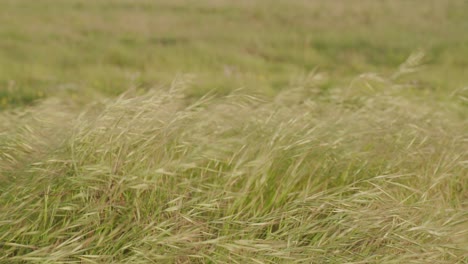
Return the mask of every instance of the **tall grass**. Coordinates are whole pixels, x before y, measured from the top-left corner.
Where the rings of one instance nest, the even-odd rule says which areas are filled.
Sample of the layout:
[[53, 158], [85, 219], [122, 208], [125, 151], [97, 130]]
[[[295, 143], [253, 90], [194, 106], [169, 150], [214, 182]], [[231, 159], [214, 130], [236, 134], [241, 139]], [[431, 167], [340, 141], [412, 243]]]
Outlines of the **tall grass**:
[[459, 93], [441, 100], [435, 100], [398, 81], [401, 71], [392, 79], [370, 74], [359, 76], [348, 86], [324, 91], [313, 88], [318, 77], [310, 76], [272, 99], [253, 96], [239, 90], [222, 98], [208, 95], [195, 102], [186, 98], [186, 83], [179, 79], [166, 89], [155, 89], [143, 94], [132, 90], [117, 98], [90, 103], [84, 111], [71, 103], [49, 99], [25, 110], [11, 110], [0, 115], [0, 263], [346, 263], [464, 263], [468, 261], [467, 246], [468, 192], [466, 119], [463, 113], [467, 106]]

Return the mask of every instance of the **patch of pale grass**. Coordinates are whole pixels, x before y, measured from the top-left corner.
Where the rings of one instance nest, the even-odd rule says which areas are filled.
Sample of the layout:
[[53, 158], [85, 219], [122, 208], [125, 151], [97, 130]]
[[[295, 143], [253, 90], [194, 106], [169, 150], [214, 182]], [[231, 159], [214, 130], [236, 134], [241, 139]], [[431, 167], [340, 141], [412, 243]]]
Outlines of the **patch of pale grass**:
[[207, 96], [193, 103], [186, 100], [183, 84], [175, 83], [167, 90], [153, 90], [141, 96], [130, 92], [118, 98], [93, 104], [84, 111], [59, 103], [46, 102], [23, 111], [2, 113], [0, 129], [0, 261], [4, 263], [372, 263], [463, 263], [467, 261], [467, 202], [468, 195], [466, 122], [457, 113], [467, 106], [457, 101], [423, 101], [408, 94], [405, 86], [375, 75], [363, 75], [348, 87], [324, 93], [311, 92], [310, 86], [297, 84], [294, 90], [286, 90], [273, 100], [256, 98], [239, 92], [222, 98]]

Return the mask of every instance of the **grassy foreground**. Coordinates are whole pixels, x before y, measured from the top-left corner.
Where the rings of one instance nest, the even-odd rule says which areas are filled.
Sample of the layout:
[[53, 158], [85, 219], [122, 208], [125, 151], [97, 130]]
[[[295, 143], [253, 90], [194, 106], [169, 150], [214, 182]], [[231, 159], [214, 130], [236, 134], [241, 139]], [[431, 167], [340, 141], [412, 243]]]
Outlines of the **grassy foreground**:
[[[468, 196], [466, 118], [466, 89], [436, 101], [428, 97], [411, 95], [412, 86], [375, 75], [361, 75], [345, 88], [331, 89], [327, 94], [313, 88], [322, 76], [312, 74], [305, 82], [280, 93], [272, 100], [251, 96], [239, 91], [222, 98], [204, 97], [195, 102], [186, 99], [184, 90], [188, 84], [182, 80], [176, 81], [167, 89], [155, 89], [143, 94], [132, 90], [116, 99], [109, 99], [88, 105], [84, 111], [69, 102], [47, 100], [27, 110], [5, 112], [1, 115], [0, 136], [0, 262], [7, 263], [175, 263], [463, 263], [468, 262], [467, 239]], [[417, 57], [412, 57], [402, 71], [408, 68]]]
[[0, 0], [0, 263], [404, 263], [468, 263], [468, 88], [468, 35], [467, 2], [463, 0], [318, 1], [254, 1], [202, 0], [198, 1], [102, 0]]

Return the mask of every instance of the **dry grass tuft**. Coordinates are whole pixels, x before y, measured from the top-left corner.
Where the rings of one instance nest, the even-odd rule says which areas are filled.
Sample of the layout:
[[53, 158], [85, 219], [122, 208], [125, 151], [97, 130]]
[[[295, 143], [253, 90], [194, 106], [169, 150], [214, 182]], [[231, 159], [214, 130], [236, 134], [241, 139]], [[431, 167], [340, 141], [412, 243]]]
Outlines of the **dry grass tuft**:
[[458, 115], [467, 107], [454, 96], [447, 102], [424, 100], [411, 94], [411, 88], [396, 82], [397, 77], [414, 65], [409, 61], [393, 79], [370, 75], [359, 76], [349, 87], [332, 89], [325, 93], [316, 93], [311, 85], [298, 83], [294, 89], [286, 90], [273, 100], [263, 99], [237, 92], [222, 98], [208, 96], [191, 103], [185, 98], [184, 83], [176, 82], [167, 90], [153, 90], [141, 96], [130, 91], [117, 99], [93, 103], [84, 112], [62, 102], [47, 101], [28, 109], [2, 113], [0, 129], [0, 261], [4, 263], [40, 262], [45, 263], [354, 263], [467, 263], [468, 190], [466, 121]]

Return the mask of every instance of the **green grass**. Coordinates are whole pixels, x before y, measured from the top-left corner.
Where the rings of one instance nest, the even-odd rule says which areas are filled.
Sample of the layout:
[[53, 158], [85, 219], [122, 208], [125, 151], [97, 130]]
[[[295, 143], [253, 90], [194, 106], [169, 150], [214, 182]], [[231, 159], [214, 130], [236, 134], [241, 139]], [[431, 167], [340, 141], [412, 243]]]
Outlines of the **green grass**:
[[468, 24], [464, 10], [468, 8], [465, 0], [439, 1], [364, 1], [344, 3], [333, 1], [257, 1], [253, 4], [249, 1], [169, 1], [125, 0], [109, 1], [59, 0], [21, 1], [1, 0], [0, 21], [0, 87], [9, 87], [14, 84], [12, 89], [1, 89], [0, 98], [3, 108], [32, 103], [36, 99], [64, 93], [94, 98], [96, 92], [114, 97], [133, 85], [145, 88], [169, 84], [177, 74], [191, 74], [195, 76], [194, 88], [190, 91], [196, 98], [213, 89], [225, 94], [240, 87], [271, 95], [288, 86], [293, 77], [317, 69], [330, 75], [329, 83], [325, 83], [322, 88], [345, 84], [356, 75], [369, 71], [383, 73], [391, 72], [415, 50], [424, 49], [428, 55], [427, 72], [418, 78], [430, 87], [455, 90], [466, 84], [466, 70], [468, 63]]
[[466, 1], [300, 1], [170, 1], [90, 1], [69, 0], [12, 1], [0, 0], [0, 107], [0, 263], [468, 263], [468, 126], [466, 66], [468, 62]]

